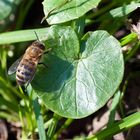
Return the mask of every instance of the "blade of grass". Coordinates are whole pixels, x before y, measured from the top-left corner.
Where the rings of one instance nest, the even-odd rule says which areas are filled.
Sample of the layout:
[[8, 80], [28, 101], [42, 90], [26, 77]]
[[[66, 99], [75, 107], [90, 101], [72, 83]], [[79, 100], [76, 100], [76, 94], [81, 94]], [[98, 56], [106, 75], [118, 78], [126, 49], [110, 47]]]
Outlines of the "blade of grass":
[[46, 140], [45, 130], [44, 127], [44, 123], [43, 118], [41, 113], [41, 109], [39, 103], [38, 104], [38, 99], [37, 98], [34, 100], [33, 101], [34, 110], [37, 122], [38, 127], [39, 137], [41, 140]]
[[130, 76], [130, 74], [126, 79], [123, 84], [122, 90], [120, 98], [119, 106], [120, 112], [122, 117], [125, 117], [124, 109], [122, 108], [124, 108], [123, 105], [123, 99], [126, 91], [127, 85], [128, 87], [128, 83]]
[[[26, 129], [27, 130], [26, 133], [29, 133], [27, 131], [31, 132], [32, 132], [33, 134], [35, 129], [33, 120], [34, 116], [33, 117], [34, 113], [33, 115], [29, 115], [33, 113], [32, 106], [30, 103], [30, 98], [26, 98], [28, 99], [23, 99], [24, 103], [25, 104], [24, 109], [26, 120], [28, 124], [28, 127], [26, 126], [25, 125]], [[20, 92], [24, 95], [24, 93], [20, 85], [19, 88]]]
[[0, 97], [0, 104], [2, 104], [8, 108], [8, 111], [11, 111], [18, 112], [18, 104], [16, 104], [16, 103], [5, 100], [3, 97]]
[[7, 62], [6, 64], [7, 60], [7, 53], [6, 49], [3, 48], [1, 51], [1, 67], [4, 72], [6, 70], [6, 66]]
[[136, 54], [140, 46], [140, 42], [136, 43], [136, 44], [131, 50], [125, 57], [124, 59], [125, 61], [126, 62]]
[[0, 34], [0, 44], [7, 44], [21, 42], [27, 41], [36, 40], [36, 36], [34, 32], [35, 30], [37, 33], [37, 34], [40, 38], [46, 35], [47, 33], [48, 28], [37, 28], [39, 29], [34, 29], [22, 30], [9, 32], [3, 33]]
[[19, 121], [19, 118], [13, 114], [12, 114], [8, 112], [7, 112], [1, 110], [0, 114], [0, 118], [3, 118], [9, 121], [15, 121], [15, 122]]
[[121, 94], [120, 91], [117, 91], [114, 96], [111, 107], [109, 111], [110, 111], [109, 119], [107, 127], [111, 126], [114, 122], [115, 120], [115, 115], [117, 107], [119, 103]]
[[133, 127], [139, 124], [140, 124], [140, 112], [137, 112], [133, 114], [128, 116], [128, 117], [125, 118], [120, 121], [115, 123], [107, 128], [99, 132], [94, 135], [88, 137], [87, 140], [102, 140], [106, 138], [107, 137], [112, 136], [120, 132], [128, 130], [128, 129]]
[[0, 78], [0, 82], [4, 84], [5, 86], [6, 87], [10, 89], [8, 90], [11, 90], [13, 92], [19, 97], [26, 99], [26, 96], [24, 94], [20, 94], [12, 85], [9, 85], [11, 84], [6, 82], [8, 81], [5, 81], [1, 76]]
[[26, 133], [25, 127], [26, 129], [23, 116], [24, 112], [22, 108], [23, 107], [19, 105], [19, 116], [22, 127], [22, 138], [20, 139], [26, 139], [27, 137], [26, 138], [26, 134], [25, 131]]
[[130, 43], [132, 43], [136, 41], [137, 39], [137, 34], [133, 32], [134, 33], [131, 33], [128, 35], [124, 37], [120, 40], [121, 46], [124, 46]]
[[73, 119], [69, 119], [71, 118], [67, 119], [60, 129], [57, 131], [53, 138], [55, 140], [57, 140], [60, 133], [70, 125], [73, 121]]
[[18, 104], [17, 97], [18, 96], [14, 96], [16, 95], [12, 93], [14, 92], [9, 91], [9, 89], [3, 85], [1, 83], [0, 90], [0, 94], [4, 99], [8, 101], [13, 102], [16, 104]]

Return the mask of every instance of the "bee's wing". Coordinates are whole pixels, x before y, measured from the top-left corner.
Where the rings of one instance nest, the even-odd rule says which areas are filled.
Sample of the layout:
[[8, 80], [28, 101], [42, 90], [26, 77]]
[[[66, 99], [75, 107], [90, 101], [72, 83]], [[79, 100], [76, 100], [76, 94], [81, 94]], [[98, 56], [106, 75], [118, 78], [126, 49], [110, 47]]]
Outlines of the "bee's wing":
[[21, 56], [20, 58], [15, 61], [10, 67], [8, 70], [8, 75], [10, 75], [16, 72], [16, 70], [22, 58]]

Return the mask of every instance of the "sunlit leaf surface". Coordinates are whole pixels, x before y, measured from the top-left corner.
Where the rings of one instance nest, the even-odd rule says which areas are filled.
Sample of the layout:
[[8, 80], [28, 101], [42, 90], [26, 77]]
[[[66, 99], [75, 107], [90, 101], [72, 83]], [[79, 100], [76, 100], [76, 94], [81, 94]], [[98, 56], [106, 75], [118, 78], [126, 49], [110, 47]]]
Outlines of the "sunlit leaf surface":
[[43, 3], [43, 7], [45, 15], [47, 18], [47, 22], [50, 24], [60, 23], [65, 22], [78, 18], [82, 16], [87, 12], [92, 9], [97, 7], [98, 3], [102, 0], [58, 0], [60, 1], [56, 0], [51, 1], [49, 0], [44, 0]]

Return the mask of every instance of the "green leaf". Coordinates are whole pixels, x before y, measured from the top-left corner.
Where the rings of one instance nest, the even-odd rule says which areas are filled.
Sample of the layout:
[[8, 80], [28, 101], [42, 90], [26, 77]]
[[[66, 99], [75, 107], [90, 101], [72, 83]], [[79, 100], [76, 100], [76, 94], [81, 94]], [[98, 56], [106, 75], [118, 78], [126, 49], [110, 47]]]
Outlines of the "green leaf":
[[117, 8], [110, 11], [111, 16], [115, 18], [116, 17], [123, 17], [127, 15], [138, 8], [139, 6], [140, 8], [140, 3], [132, 3], [128, 5], [124, 5], [121, 7]]
[[47, 17], [47, 21], [49, 24], [53, 24], [66, 22], [71, 20], [76, 19], [82, 16], [90, 10], [97, 7], [98, 3], [102, 0], [58, 0], [60, 1], [56, 0], [51, 1], [49, 0], [44, 0], [43, 3], [43, 7], [45, 15], [46, 19]]
[[[130, 3], [132, 4], [124, 5], [122, 6], [109, 11], [109, 12], [100, 17], [99, 20], [101, 22], [100, 29], [103, 29], [108, 31], [112, 34], [114, 34], [122, 25], [123, 23], [124, 25], [124, 19], [126, 18], [123, 18], [129, 15], [127, 14], [129, 14], [135, 10], [139, 7], [140, 7], [140, 3]], [[112, 23], [111, 26], [107, 26], [107, 25], [111, 24], [109, 23]]]
[[114, 37], [109, 35], [106, 31], [96, 31], [92, 33], [88, 33], [83, 39], [81, 45], [79, 43], [78, 38], [76, 34], [72, 28], [68, 27], [56, 26], [52, 26], [48, 32], [46, 42], [45, 42], [48, 47], [52, 47], [52, 51], [44, 56], [43, 62], [49, 67], [45, 68], [42, 66], [38, 66], [40, 67], [36, 73], [34, 80], [32, 82], [32, 86], [38, 95], [44, 102], [46, 106], [57, 114], [64, 117], [73, 118], [80, 118], [85, 117], [91, 114], [96, 111], [104, 105], [114, 93], [118, 87], [122, 79], [124, 66], [123, 65], [123, 58], [119, 43]]
[[130, 4], [121, 6], [109, 11], [109, 12], [104, 15], [100, 18], [100, 20], [104, 20], [108, 18], [111, 19], [116, 18], [120, 18], [126, 16], [135, 10], [139, 7], [140, 7], [140, 3], [132, 3]]

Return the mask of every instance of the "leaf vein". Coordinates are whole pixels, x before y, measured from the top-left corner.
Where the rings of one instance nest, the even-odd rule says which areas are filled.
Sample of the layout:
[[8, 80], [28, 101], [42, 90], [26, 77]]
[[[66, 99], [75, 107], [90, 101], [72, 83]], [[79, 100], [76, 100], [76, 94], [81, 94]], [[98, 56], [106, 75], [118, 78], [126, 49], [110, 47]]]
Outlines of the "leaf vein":
[[109, 95], [101, 88], [100, 88], [96, 82], [95, 78], [92, 76], [92, 74], [88, 69], [83, 61], [82, 59], [82, 61], [83, 65], [87, 71], [90, 75], [93, 82], [95, 86], [96, 87], [101, 91], [106, 94]]

